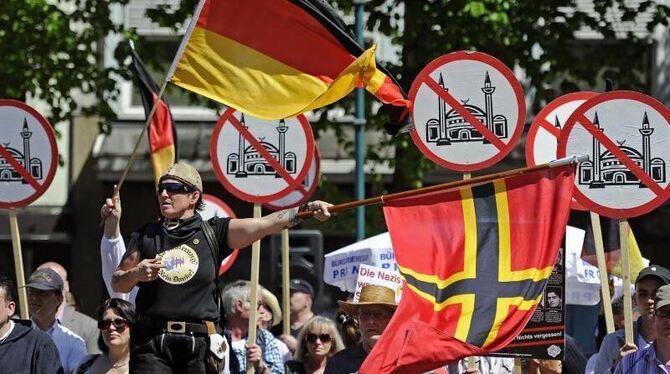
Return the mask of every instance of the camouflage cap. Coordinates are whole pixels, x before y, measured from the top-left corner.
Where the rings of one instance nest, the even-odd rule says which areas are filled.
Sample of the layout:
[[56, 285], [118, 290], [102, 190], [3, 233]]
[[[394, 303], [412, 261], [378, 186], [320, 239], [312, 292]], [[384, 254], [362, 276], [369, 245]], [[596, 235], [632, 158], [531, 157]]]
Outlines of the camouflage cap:
[[160, 181], [162, 181], [165, 179], [174, 179], [189, 185], [193, 187], [198, 191], [203, 192], [202, 181], [200, 175], [197, 170], [193, 167], [185, 163], [175, 163], [167, 169], [167, 171], [161, 176]]
[[657, 310], [665, 306], [670, 305], [670, 285], [665, 285], [660, 287], [659, 287], [656, 293], [655, 298], [655, 303], [654, 307], [656, 311]]

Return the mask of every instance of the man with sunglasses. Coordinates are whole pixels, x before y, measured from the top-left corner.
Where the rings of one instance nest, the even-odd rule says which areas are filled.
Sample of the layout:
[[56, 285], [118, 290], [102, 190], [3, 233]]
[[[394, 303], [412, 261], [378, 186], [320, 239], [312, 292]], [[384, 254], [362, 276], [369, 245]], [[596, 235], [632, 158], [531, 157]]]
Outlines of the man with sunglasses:
[[654, 314], [653, 327], [656, 334], [656, 339], [647, 347], [624, 356], [617, 366], [614, 372], [616, 374], [666, 374], [670, 372], [670, 285], [664, 285], [657, 290], [654, 303]]
[[[117, 292], [129, 292], [134, 286], [138, 286], [136, 301], [138, 320], [131, 337], [131, 373], [204, 373], [207, 351], [211, 349], [208, 337], [216, 334], [216, 323], [219, 318], [217, 287], [218, 262], [230, 253], [232, 248], [243, 248], [267, 235], [298, 224], [298, 208], [280, 211], [264, 217], [245, 219], [213, 218], [204, 222], [197, 212], [203, 207], [202, 196], [203, 189], [200, 174], [191, 166], [181, 162], [171, 166], [160, 179], [157, 191], [161, 215], [160, 221], [147, 224], [132, 234], [128, 249], [112, 277], [112, 289]], [[315, 219], [324, 220], [330, 217], [327, 203], [316, 201], [304, 205], [300, 211], [315, 211]]]

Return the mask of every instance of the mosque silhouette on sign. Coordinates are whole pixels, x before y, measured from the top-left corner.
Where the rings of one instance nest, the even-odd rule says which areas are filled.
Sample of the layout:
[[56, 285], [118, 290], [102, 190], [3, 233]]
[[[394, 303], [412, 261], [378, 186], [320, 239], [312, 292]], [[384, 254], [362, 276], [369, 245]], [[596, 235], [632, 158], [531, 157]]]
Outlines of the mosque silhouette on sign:
[[[490, 142], [464, 118], [456, 110], [452, 109], [447, 112], [447, 105], [442, 98], [438, 95], [438, 118], [432, 118], [427, 121], [425, 126], [427, 143], [436, 143], [436, 146], [449, 145], [453, 142], [476, 142], [481, 141], [486, 144]], [[484, 109], [474, 105], [468, 104], [466, 100], [462, 100], [463, 107], [467, 110], [487, 128], [499, 139], [508, 138], [508, 133], [507, 118], [501, 114], [495, 115], [493, 109], [493, 94], [497, 87], [492, 86], [488, 72], [486, 72], [484, 80], [484, 86], [480, 88], [484, 95]], [[447, 91], [442, 74], [440, 73], [438, 84]]]
[[[593, 140], [591, 160], [579, 164], [579, 184], [587, 185], [591, 188], [603, 188], [609, 185], [637, 185], [641, 188], [648, 188], [645, 184], [640, 182], [638, 178], [609, 151], [601, 152], [601, 144], [594, 136]], [[657, 183], [664, 183], [666, 179], [666, 163], [662, 158], [651, 158], [651, 145], [650, 138], [654, 130], [649, 124], [647, 113], [645, 111], [642, 121], [642, 126], [638, 130], [642, 136], [642, 154], [634, 148], [623, 145], [626, 141], [617, 141], [620, 150], [636, 164]], [[593, 124], [603, 133], [604, 129], [600, 127], [597, 111], [594, 116]]]
[[[238, 136], [238, 152], [229, 154], [227, 161], [227, 175], [233, 175], [237, 178], [245, 178], [250, 175], [273, 175], [277, 178], [281, 177], [270, 163], [251, 145], [247, 145], [241, 132]], [[259, 142], [271, 156], [277, 160], [289, 174], [296, 174], [296, 154], [285, 150], [285, 134], [289, 130], [282, 118], [276, 128], [278, 135], [278, 147], [260, 137]], [[246, 129], [244, 115], [242, 115], [240, 122]]]
[[[26, 118], [24, 118], [23, 128], [20, 134], [23, 140], [23, 152], [22, 152], [15, 148], [9, 146], [10, 143], [3, 144], [3, 146], [16, 162], [22, 166], [34, 179], [41, 180], [43, 176], [42, 162], [39, 158], [31, 157], [30, 148], [30, 139], [33, 133], [29, 129]], [[0, 182], [21, 182], [25, 184], [27, 183], [18, 171], [2, 156], [0, 156]]]

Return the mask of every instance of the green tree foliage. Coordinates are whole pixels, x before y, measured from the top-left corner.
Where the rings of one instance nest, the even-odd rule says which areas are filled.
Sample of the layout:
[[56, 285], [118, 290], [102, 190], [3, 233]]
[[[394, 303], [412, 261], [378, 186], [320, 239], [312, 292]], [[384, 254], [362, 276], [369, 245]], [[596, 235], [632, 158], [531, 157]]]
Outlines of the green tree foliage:
[[[99, 116], [102, 130], [115, 115], [109, 104], [118, 94], [114, 74], [124, 76], [126, 70], [103, 66], [104, 38], [111, 33], [119, 33], [130, 38], [129, 33], [121, 26], [113, 23], [109, 8], [116, 4], [126, 4], [129, 0], [73, 0], [69, 1], [27, 0], [1, 0], [0, 5], [0, 86], [0, 97], [21, 100], [28, 98], [38, 98], [49, 104], [52, 109], [48, 116], [52, 124], [71, 119], [76, 110], [87, 116]], [[78, 98], [77, 93], [92, 96], [89, 104], [83, 104]], [[119, 49], [115, 55], [119, 61], [124, 61], [128, 50]]]

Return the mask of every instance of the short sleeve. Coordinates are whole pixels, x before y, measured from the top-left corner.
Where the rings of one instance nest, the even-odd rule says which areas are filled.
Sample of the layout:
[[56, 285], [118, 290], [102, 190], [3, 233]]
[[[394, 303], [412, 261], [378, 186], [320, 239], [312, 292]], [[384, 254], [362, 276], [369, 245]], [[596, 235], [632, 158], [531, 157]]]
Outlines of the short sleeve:
[[212, 227], [218, 241], [220, 252], [219, 258], [223, 259], [232, 253], [232, 251], [228, 245], [227, 241], [228, 229], [231, 218], [227, 217], [213, 217], [208, 222]]

